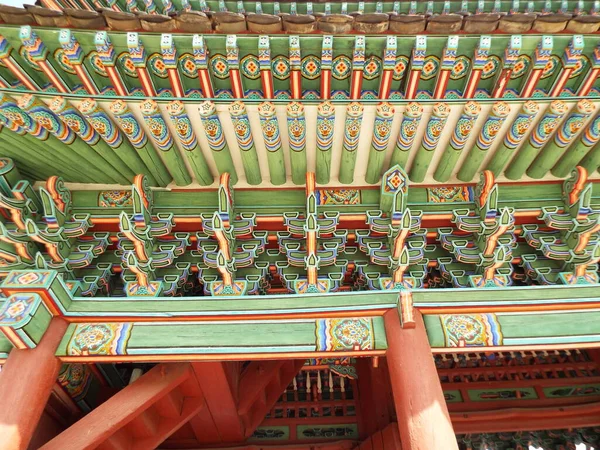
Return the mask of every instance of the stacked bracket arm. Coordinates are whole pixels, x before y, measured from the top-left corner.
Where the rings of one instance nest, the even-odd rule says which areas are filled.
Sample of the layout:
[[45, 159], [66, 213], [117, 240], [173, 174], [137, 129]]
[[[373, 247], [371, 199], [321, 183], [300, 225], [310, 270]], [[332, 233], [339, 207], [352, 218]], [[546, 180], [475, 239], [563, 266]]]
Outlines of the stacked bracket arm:
[[540, 284], [593, 284], [598, 283], [597, 263], [600, 259], [600, 211], [592, 207], [592, 184], [587, 181], [588, 175], [585, 168], [578, 166], [563, 183], [563, 195], [564, 207], [543, 207], [539, 219], [544, 223], [545, 227], [537, 225], [523, 225], [523, 236], [529, 245], [535, 249], [536, 253], [522, 255], [522, 264], [529, 278]]
[[425, 249], [426, 245], [425, 230], [421, 229], [421, 211], [412, 211], [408, 206], [408, 177], [400, 166], [396, 165], [384, 173], [380, 193], [380, 210], [367, 211], [368, 230], [356, 230], [356, 237], [359, 249], [368, 256], [368, 261], [356, 261], [359, 285], [365, 285], [370, 289], [379, 289], [383, 290], [422, 287], [427, 270], [428, 261], [425, 257]]
[[199, 279], [204, 286], [204, 290], [207, 295], [220, 296], [239, 296], [262, 293], [267, 283], [266, 277], [269, 269], [269, 262], [261, 258], [267, 242], [267, 231], [254, 231], [256, 224], [256, 213], [236, 213], [234, 209], [234, 199], [231, 178], [228, 173], [221, 174], [218, 192], [218, 210], [211, 214], [203, 214], [201, 218], [202, 224], [202, 231], [197, 233], [198, 244], [197, 253], [202, 261], [197, 265]]
[[72, 213], [72, 204], [71, 193], [64, 185], [62, 179], [52, 176], [47, 182], [45, 188], [40, 188], [39, 192], [43, 208], [43, 217], [41, 221], [30, 219], [25, 220], [25, 229], [28, 236], [44, 248], [45, 253], [37, 253], [35, 264], [38, 269], [52, 269], [63, 275], [63, 280], [74, 282], [80, 281], [82, 294], [93, 296], [101, 288], [103, 293], [107, 293], [107, 284], [110, 273], [110, 265], [104, 264], [94, 264], [94, 260], [106, 251], [109, 244], [109, 232], [103, 232], [87, 233], [91, 226], [90, 214]]
[[491, 171], [484, 171], [475, 190], [475, 209], [454, 209], [452, 221], [456, 226], [456, 230], [452, 228], [438, 228], [438, 238], [442, 247], [453, 256], [437, 258], [437, 267], [442, 277], [438, 281], [440, 285], [448, 285], [456, 287], [504, 287], [512, 284], [512, 253], [516, 243], [514, 231], [514, 210], [510, 208], [498, 208], [498, 186]]
[[132, 207], [133, 213], [121, 212], [119, 220], [120, 231], [118, 244], [119, 254], [122, 260], [122, 278], [125, 285], [125, 292], [128, 297], [143, 296], [149, 297], [170, 296], [184, 292], [188, 286], [191, 264], [187, 262], [177, 262], [177, 258], [183, 255], [190, 244], [189, 233], [171, 232], [174, 224], [172, 213], [162, 213], [152, 214], [153, 196], [144, 175], [137, 175], [132, 188]]
[[316, 178], [314, 173], [308, 172], [306, 176], [306, 209], [304, 213], [284, 213], [284, 225], [287, 231], [277, 233], [280, 254], [285, 255], [285, 260], [276, 262], [277, 271], [289, 291], [297, 294], [334, 292], [338, 290], [346, 272], [348, 261], [339, 259], [346, 248], [348, 230], [336, 230], [339, 223], [339, 212], [325, 211], [319, 214], [318, 207], [319, 198], [316, 186]]

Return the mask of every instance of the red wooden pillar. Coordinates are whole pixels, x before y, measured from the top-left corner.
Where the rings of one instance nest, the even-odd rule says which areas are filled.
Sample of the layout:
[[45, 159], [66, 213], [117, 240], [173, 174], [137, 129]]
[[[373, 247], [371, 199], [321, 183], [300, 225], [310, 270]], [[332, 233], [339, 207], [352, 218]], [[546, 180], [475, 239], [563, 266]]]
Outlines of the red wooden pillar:
[[442, 391], [437, 372], [432, 356], [423, 320], [419, 312], [414, 312], [415, 328], [402, 328], [399, 315], [395, 309], [385, 314], [385, 325], [388, 344], [387, 359], [402, 446], [402, 450], [430, 450], [435, 449], [458, 450], [458, 446]]
[[5, 450], [22, 450], [27, 448], [34, 433], [56, 381], [61, 365], [55, 353], [67, 327], [67, 323], [62, 319], [54, 318], [45, 334], [37, 347], [33, 349], [13, 349], [2, 369], [0, 376], [0, 449]]

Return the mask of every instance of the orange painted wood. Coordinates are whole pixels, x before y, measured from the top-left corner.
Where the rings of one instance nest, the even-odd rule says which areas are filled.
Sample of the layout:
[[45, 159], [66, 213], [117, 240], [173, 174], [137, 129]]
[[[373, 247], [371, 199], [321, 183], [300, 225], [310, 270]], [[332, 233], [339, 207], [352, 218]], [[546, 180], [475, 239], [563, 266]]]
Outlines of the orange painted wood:
[[202, 362], [191, 364], [199, 384], [204, 394], [208, 409], [209, 409], [220, 438], [220, 442], [225, 442], [236, 443], [244, 441], [244, 428], [238, 413], [237, 398], [233, 395], [233, 391], [229, 382], [228, 368], [224, 362]]
[[61, 365], [60, 361], [54, 355], [67, 327], [67, 323], [61, 319], [55, 318], [51, 322], [39, 345], [34, 349], [13, 349], [2, 369], [2, 375], [0, 379], [0, 450], [19, 450], [27, 448], [32, 438], [50, 395], [55, 386], [56, 381]]
[[[41, 448], [45, 450], [78, 450], [104, 448], [114, 450], [129, 449], [133, 443], [133, 429], [124, 429], [130, 422], [152, 406], [160, 399], [183, 383], [192, 375], [190, 365], [186, 363], [179, 364], [161, 364], [156, 366], [133, 383], [125, 388]], [[169, 418], [163, 418], [160, 422], [159, 428]], [[197, 404], [202, 404], [201, 398], [195, 398]], [[161, 437], [163, 441], [169, 435]]]
[[435, 449], [458, 450], [458, 446], [432, 355], [421, 314], [415, 310], [415, 327], [402, 329], [397, 310], [391, 310], [384, 317], [388, 344], [387, 361], [403, 450], [430, 450]]

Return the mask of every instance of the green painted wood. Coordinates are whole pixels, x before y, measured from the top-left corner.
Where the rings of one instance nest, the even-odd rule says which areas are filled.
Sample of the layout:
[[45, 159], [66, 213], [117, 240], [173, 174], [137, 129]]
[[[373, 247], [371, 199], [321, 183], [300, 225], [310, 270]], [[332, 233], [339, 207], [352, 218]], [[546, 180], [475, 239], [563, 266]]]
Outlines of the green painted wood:
[[523, 176], [529, 167], [541, 150], [546, 144], [566, 113], [568, 108], [565, 103], [561, 101], [555, 101], [550, 104], [548, 109], [544, 114], [531, 133], [528, 139], [518, 151], [518, 152], [505, 171], [506, 177], [512, 180], [519, 179]]
[[301, 185], [305, 184], [305, 180], [307, 171], [306, 148], [305, 146], [301, 151], [292, 150], [290, 153], [290, 160], [292, 176], [292, 182], [297, 185]]
[[451, 176], [460, 157], [473, 128], [475, 122], [481, 111], [481, 107], [477, 102], [470, 101], [465, 104], [463, 112], [455, 126], [454, 130], [449, 143], [441, 157], [434, 174], [434, 180], [441, 182], [446, 182]]
[[33, 120], [37, 121], [42, 126], [46, 125], [51, 133], [64, 144], [64, 148], [72, 161], [77, 162], [79, 158], [85, 159], [89, 163], [88, 171], [98, 183], [117, 183], [126, 184], [130, 181], [124, 176], [119, 174], [117, 167], [122, 163], [110, 151], [110, 157], [117, 159], [117, 164], [115, 168], [95, 149], [89, 146], [75, 134], [44, 104], [31, 95], [24, 95], [19, 101], [19, 107], [29, 114]]
[[443, 130], [446, 124], [447, 119], [451, 110], [447, 103], [438, 103], [433, 106], [432, 113], [428, 121], [426, 130], [420, 146], [417, 151], [409, 172], [409, 177], [412, 182], [422, 182], [427, 173], [440, 139]]
[[395, 111], [393, 106], [387, 102], [383, 102], [377, 105], [371, 146], [368, 159], [365, 179], [368, 183], [373, 184], [378, 183], [384, 170], [384, 162], [386, 154], [388, 142], [391, 134], [392, 123]]
[[193, 173], [199, 184], [207, 186], [214, 182], [214, 178], [203, 155], [194, 132], [190, 121], [185, 109], [185, 105], [180, 101], [174, 101], [167, 106], [167, 110], [172, 123], [177, 131], [176, 133], [183, 150], [183, 154], [189, 163]]
[[[127, 137], [129, 142], [122, 138], [122, 145], [128, 148], [131, 144], [132, 149], [137, 155], [147, 170], [137, 173], [141, 173], [149, 175], [148, 181], [152, 182], [161, 187], [165, 187], [171, 182], [172, 178], [164, 163], [158, 154], [156, 149], [149, 143], [145, 133], [133, 115], [125, 102], [120, 100], [111, 103], [110, 108], [119, 127]], [[100, 120], [115, 127], [106, 114], [94, 101], [83, 102], [80, 109], [89, 120]], [[137, 161], [136, 167], [142, 168]]]
[[543, 147], [527, 171], [527, 175], [537, 179], [541, 178], [556, 164], [567, 148], [573, 141], [587, 120], [596, 109], [595, 105], [591, 102], [585, 99], [579, 101], [569, 115], [559, 127], [551, 141]]
[[354, 173], [356, 164], [356, 160], [357, 156], [356, 150], [351, 151], [344, 147], [342, 152], [339, 175], [339, 181], [345, 184], [349, 184], [353, 183], [354, 179]]
[[8, 356], [13, 347], [11, 343], [4, 335], [0, 333], [0, 358], [4, 358]]
[[[273, 322], [257, 321], [251, 322], [205, 323], [168, 323], [132, 322], [130, 337], [126, 342], [124, 351], [127, 355], [192, 354], [286, 353], [319, 351], [315, 320], [283, 321]], [[382, 317], [374, 317], [372, 336], [374, 343], [374, 350], [386, 350], [387, 346]], [[56, 356], [68, 356], [69, 342], [77, 331], [75, 324], [70, 324], [56, 352]]]
[[304, 110], [304, 106], [298, 102], [292, 102], [287, 105], [287, 117], [288, 139], [290, 151], [290, 159], [292, 182], [297, 185], [304, 185], [307, 171], [306, 146], [306, 122]]
[[400, 165], [403, 169], [407, 170], [407, 165], [411, 150], [413, 146], [417, 129], [420, 123], [422, 114], [424, 109], [421, 105], [415, 102], [410, 102], [407, 105], [402, 117], [400, 128], [393, 153], [391, 158], [390, 167], [396, 165]]
[[233, 316], [243, 314], [275, 314], [287, 311], [291, 313], [316, 312], [327, 306], [334, 312], [354, 311], [358, 314], [363, 310], [396, 307], [398, 296], [397, 292], [379, 292], [376, 296], [368, 293], [349, 292], [347, 293], [332, 293], [325, 295], [312, 294], [300, 296], [288, 295], [280, 295], [265, 297], [255, 296], [247, 297], [238, 300], [230, 297], [219, 301], [188, 298], [184, 300], [171, 298], [162, 298], [155, 300], [146, 300], [135, 298], [124, 299], [115, 297], [105, 298], [77, 298], [72, 301], [67, 314], [74, 316], [97, 315], [109, 317], [116, 314], [129, 313], [144, 316], [166, 317], [195, 315], [200, 316], [228, 315]]
[[332, 150], [334, 138], [335, 116], [335, 105], [330, 101], [326, 101], [319, 104], [317, 108], [317, 124], [316, 155], [316, 182], [319, 184], [326, 184], [330, 182]]
[[346, 184], [351, 184], [354, 180], [354, 174], [357, 156], [357, 152], [364, 108], [359, 102], [353, 102], [347, 105], [345, 122], [344, 137], [339, 174], [339, 181]]
[[234, 128], [236, 131], [235, 135], [237, 140], [245, 176], [249, 185], [259, 185], [262, 181], [262, 176], [257, 151], [255, 146], [250, 124], [244, 103], [240, 101], [236, 101], [229, 105], [229, 110]]
[[184, 186], [190, 184], [192, 180], [181, 155], [162, 116], [157, 103], [153, 100], [147, 100], [141, 103], [140, 108], [145, 121], [148, 127], [152, 130], [151, 136], [167, 169], [171, 175], [175, 183], [180, 186]]
[[205, 101], [200, 104], [199, 111], [201, 119], [209, 145], [211, 149], [213, 158], [220, 175], [224, 173], [229, 173], [232, 185], [237, 183], [238, 179], [229, 148], [225, 139], [222, 126], [219, 118], [216, 112], [216, 108], [213, 102]]
[[462, 181], [471, 181], [477, 173], [481, 164], [485, 158], [490, 148], [498, 134], [507, 116], [510, 112], [510, 107], [508, 103], [504, 102], [496, 102], [493, 106], [486, 121], [481, 129], [477, 140], [469, 151], [463, 162], [457, 175], [457, 178]]
[[52, 316], [42, 303], [38, 308], [30, 322], [23, 327], [23, 332], [34, 342], [38, 344], [41, 340], [50, 323]]
[[[569, 147], [554, 167], [551, 172], [554, 176], [563, 178], [566, 177], [587, 154], [593, 152], [600, 138], [600, 115], [591, 121], [587, 127], [581, 134], [574, 144]], [[598, 167], [597, 163], [594, 167]]]
[[145, 326], [138, 323], [133, 327], [131, 338], [128, 344], [128, 349], [136, 348], [143, 349], [177, 347], [257, 347], [295, 346], [296, 345], [315, 346], [315, 321], [299, 322], [287, 322], [283, 321], [274, 323], [258, 323], [214, 324], [208, 323], [200, 325], [196, 324], [174, 326], [170, 324]]
[[34, 180], [43, 180], [57, 174], [62, 174], [61, 168], [54, 165], [52, 161], [46, 162], [38, 160], [36, 150], [40, 150], [34, 146], [24, 145], [24, 139], [16, 139], [11, 136], [12, 132], [2, 127], [0, 134], [0, 155], [12, 158], [21, 169], [28, 171], [35, 176]]

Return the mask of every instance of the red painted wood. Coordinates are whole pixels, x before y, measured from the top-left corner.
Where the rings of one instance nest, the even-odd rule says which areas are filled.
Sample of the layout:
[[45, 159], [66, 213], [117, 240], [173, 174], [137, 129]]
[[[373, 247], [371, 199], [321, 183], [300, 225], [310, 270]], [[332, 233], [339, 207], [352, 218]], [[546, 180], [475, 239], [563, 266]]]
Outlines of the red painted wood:
[[384, 450], [401, 450], [402, 447], [399, 434], [398, 427], [396, 423], [390, 423], [387, 427], [383, 429], [381, 433], [384, 445]]
[[542, 408], [518, 408], [489, 411], [451, 414], [452, 423], [457, 434], [474, 433], [492, 433], [508, 431], [548, 430], [597, 426], [600, 415], [600, 403], [592, 403], [583, 405]]
[[210, 411], [220, 438], [220, 442], [242, 442], [244, 439], [244, 429], [238, 413], [237, 404], [237, 398], [233, 395], [231, 387], [228, 380], [228, 367], [222, 362], [202, 362], [191, 364], [204, 394], [208, 408]]
[[[94, 410], [41, 448], [45, 450], [78, 450], [99, 448], [104, 449], [119, 450], [130, 449], [134, 442], [143, 442], [138, 439], [134, 440], [133, 435], [140, 432], [141, 425], [135, 423], [130, 427], [132, 420], [147, 411], [151, 415], [150, 408], [156, 407], [156, 402], [175, 389], [192, 376], [190, 365], [186, 363], [179, 364], [161, 364], [156, 366], [133, 383], [125, 388], [99, 407]], [[152, 424], [151, 419], [145, 420], [140, 419], [146, 426], [146, 431], [152, 431], [152, 437], [144, 439], [159, 443], [167, 437], [189, 419], [188, 416], [183, 423], [178, 423], [185, 412], [183, 407], [181, 416], [174, 418], [170, 416], [171, 411], [166, 411], [166, 417], [159, 408], [155, 409], [161, 417], [160, 422]], [[192, 404], [196, 412], [203, 406], [201, 397], [185, 397], [186, 406]], [[154, 430], [150, 430], [147, 426], [154, 426]]]
[[403, 450], [429, 450], [433, 449], [458, 450], [458, 447], [432, 355], [421, 314], [415, 310], [415, 328], [402, 329], [397, 310], [390, 310], [384, 317], [388, 344], [387, 359], [396, 412]]
[[240, 390], [240, 397], [238, 409], [240, 414], [246, 414], [256, 399], [265, 389], [273, 377], [281, 368], [284, 363], [283, 361], [259, 361], [250, 363], [244, 372], [239, 384]]
[[61, 364], [54, 355], [67, 327], [67, 323], [61, 319], [54, 318], [40, 343], [35, 349], [12, 350], [6, 362], [3, 366], [0, 381], [0, 449], [5, 450], [18, 450], [27, 448], [31, 440], [49, 397], [54, 388]]

